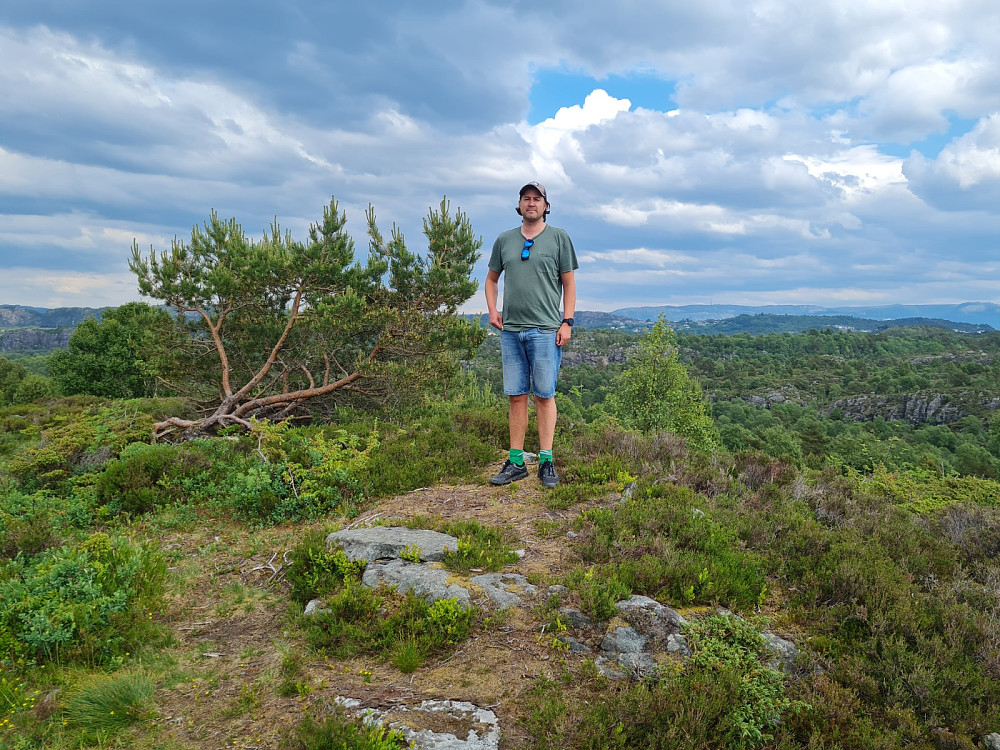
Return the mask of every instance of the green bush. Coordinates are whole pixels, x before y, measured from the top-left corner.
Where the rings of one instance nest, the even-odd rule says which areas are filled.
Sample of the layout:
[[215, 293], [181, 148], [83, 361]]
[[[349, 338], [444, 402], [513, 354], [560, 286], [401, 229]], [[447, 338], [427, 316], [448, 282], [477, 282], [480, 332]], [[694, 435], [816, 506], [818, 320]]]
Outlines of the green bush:
[[290, 554], [290, 566], [285, 578], [291, 585], [291, 598], [300, 603], [304, 603], [338, 589], [345, 581], [358, 579], [365, 566], [364, 562], [351, 562], [342, 550], [329, 548], [326, 542], [327, 531], [321, 529], [308, 532]]
[[45, 550], [29, 558], [19, 556], [0, 565], [0, 653], [4, 658], [46, 661], [80, 661], [91, 664], [104, 663], [143, 642], [149, 636], [151, 608], [158, 605], [166, 574], [165, 562], [159, 554], [146, 547], [134, 546], [124, 539], [111, 539], [103, 534], [95, 534], [80, 545]]
[[412, 656], [440, 653], [449, 650], [467, 638], [475, 617], [475, 610], [460, 604], [455, 600], [441, 600], [430, 602], [410, 592], [403, 596], [387, 591], [374, 591], [348, 579], [338, 592], [324, 599], [324, 608], [312, 614], [306, 622], [306, 631], [311, 644], [337, 658], [349, 658], [366, 653], [394, 661], [402, 651], [410, 651]]
[[36, 427], [40, 443], [24, 446], [8, 460], [5, 470], [28, 490], [60, 486], [72, 475], [90, 471], [101, 466], [118, 454], [132, 442], [149, 442], [153, 420], [149, 414], [129, 409], [127, 402], [112, 407], [87, 409], [70, 416], [55, 416], [48, 425]]
[[517, 537], [512, 531], [504, 532], [498, 529], [485, 526], [474, 520], [450, 522], [438, 525], [438, 531], [458, 538], [457, 550], [445, 552], [444, 564], [450, 570], [463, 575], [467, 574], [473, 569], [489, 572], [497, 571], [508, 565], [515, 563], [519, 558], [509, 543]]
[[726, 524], [716, 522], [710, 514], [698, 507], [705, 502], [691, 490], [667, 483], [637, 488], [630, 500], [619, 504], [613, 509], [599, 508], [586, 511], [581, 518], [577, 549], [594, 583], [577, 574], [568, 578], [567, 585], [581, 589], [587, 598], [602, 611], [607, 611], [608, 590], [614, 595], [627, 596], [629, 592], [680, 604], [721, 603], [728, 607], [747, 608], [758, 605], [765, 594], [766, 582], [764, 571], [756, 555], [739, 549], [737, 537]]
[[401, 731], [374, 724], [366, 723], [363, 719], [348, 716], [344, 709], [337, 707], [333, 713], [318, 721], [307, 715], [283, 741], [281, 745], [283, 750], [405, 750], [410, 747]]
[[95, 485], [98, 499], [113, 512], [122, 512], [135, 515], [151, 512], [157, 508], [176, 501], [183, 497], [181, 479], [202, 474], [209, 466], [209, 460], [195, 448], [162, 444], [152, 445], [134, 443], [123, 451], [119, 459], [111, 461], [97, 479]]
[[[655, 677], [636, 683], [609, 684], [604, 678], [583, 682], [578, 676], [574, 681], [580, 691], [568, 692], [564, 686], [542, 678], [531, 691], [522, 724], [536, 748], [586, 748], [590, 750], [625, 750], [629, 748], [731, 748], [737, 750], [762, 747], [773, 741], [787, 717], [808, 712], [807, 704], [787, 698], [781, 675], [762, 664], [765, 655], [762, 637], [751, 624], [734, 618], [712, 616], [687, 627], [686, 634], [694, 654], [683, 664], [665, 665]], [[771, 746], [789, 748], [794, 745], [776, 743]]]
[[93, 515], [88, 504], [75, 493], [59, 494], [44, 490], [28, 494], [16, 490], [0, 491], [0, 557], [12, 558], [19, 553], [30, 556], [49, 548], [59, 546], [93, 524]]
[[[479, 408], [459, 411], [445, 403], [440, 403], [415, 416], [403, 429], [395, 430], [383, 425], [381, 443], [378, 450], [372, 453], [364, 477], [364, 488], [371, 497], [388, 496], [445, 481], [473, 481], [478, 479], [487, 465], [496, 460], [498, 450], [507, 443], [506, 411]], [[363, 426], [352, 426], [351, 430], [361, 430]]]

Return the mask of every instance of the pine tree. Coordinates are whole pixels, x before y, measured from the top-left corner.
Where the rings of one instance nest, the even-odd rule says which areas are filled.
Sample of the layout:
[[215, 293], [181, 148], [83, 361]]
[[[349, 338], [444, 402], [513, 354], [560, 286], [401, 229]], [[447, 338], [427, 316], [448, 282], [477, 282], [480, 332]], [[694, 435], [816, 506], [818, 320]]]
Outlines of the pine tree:
[[651, 330], [643, 339], [607, 399], [607, 411], [627, 427], [646, 432], [665, 430], [682, 436], [692, 449], [705, 452], [717, 449], [721, 442], [715, 425], [710, 415], [699, 383], [692, 379], [684, 365], [680, 362], [676, 335], [662, 314]]

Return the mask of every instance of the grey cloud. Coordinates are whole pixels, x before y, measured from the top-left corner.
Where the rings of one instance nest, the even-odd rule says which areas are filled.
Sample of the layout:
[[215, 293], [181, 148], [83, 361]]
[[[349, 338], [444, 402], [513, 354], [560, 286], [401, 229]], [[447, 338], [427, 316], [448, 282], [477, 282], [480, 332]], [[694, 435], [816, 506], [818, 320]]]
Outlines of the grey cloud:
[[1000, 203], [1000, 114], [995, 114], [981, 120], [971, 132], [955, 140], [941, 151], [935, 159], [928, 159], [915, 151], [904, 163], [904, 172], [914, 192], [928, 202], [945, 210], [983, 210], [994, 214]]

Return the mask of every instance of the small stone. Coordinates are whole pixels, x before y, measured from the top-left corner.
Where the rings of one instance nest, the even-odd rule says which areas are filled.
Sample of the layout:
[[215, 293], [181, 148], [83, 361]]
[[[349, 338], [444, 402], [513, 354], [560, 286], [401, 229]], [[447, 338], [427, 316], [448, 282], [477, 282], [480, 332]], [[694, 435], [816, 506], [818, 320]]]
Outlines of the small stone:
[[306, 604], [304, 612], [304, 616], [309, 616], [322, 611], [324, 602], [319, 599], [313, 599]]
[[669, 653], [676, 653], [684, 657], [690, 657], [692, 653], [683, 635], [675, 634], [669, 636], [668, 635], [666, 648]]
[[1000, 750], [1000, 733], [991, 733], [983, 738], [983, 743], [988, 750]]
[[573, 628], [593, 628], [593, 623], [590, 618], [580, 611], [576, 609], [568, 607], [562, 607], [559, 611], [559, 616], [563, 619]]
[[795, 671], [795, 667], [798, 655], [798, 650], [795, 644], [772, 633], [766, 632], [762, 634], [768, 649], [772, 652], [773, 656], [768, 665], [773, 669], [777, 669], [791, 675]]
[[569, 646], [569, 653], [574, 654], [590, 654], [591, 650], [584, 644], [570, 636], [562, 635], [559, 640]]

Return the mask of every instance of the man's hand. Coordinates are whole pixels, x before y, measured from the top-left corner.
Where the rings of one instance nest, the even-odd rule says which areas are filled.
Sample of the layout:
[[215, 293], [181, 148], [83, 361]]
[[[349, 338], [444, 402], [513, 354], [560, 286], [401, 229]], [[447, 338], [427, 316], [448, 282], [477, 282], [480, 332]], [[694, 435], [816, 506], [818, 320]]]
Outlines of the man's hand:
[[557, 331], [556, 342], [557, 346], [562, 346], [571, 339], [572, 331], [572, 327], [567, 323], [562, 323]]
[[489, 319], [490, 325], [498, 330], [503, 330], [502, 316], [499, 311], [489, 312]]

